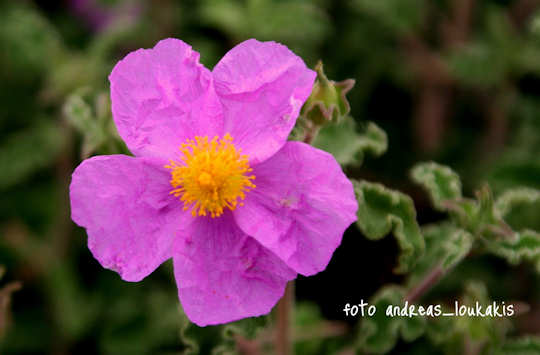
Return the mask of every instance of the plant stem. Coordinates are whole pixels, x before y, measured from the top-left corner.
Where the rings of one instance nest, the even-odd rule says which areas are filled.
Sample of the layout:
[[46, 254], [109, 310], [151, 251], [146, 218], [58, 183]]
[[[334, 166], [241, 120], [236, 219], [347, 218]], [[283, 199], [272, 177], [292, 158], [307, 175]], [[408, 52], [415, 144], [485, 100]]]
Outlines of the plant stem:
[[8, 323], [8, 314], [11, 302], [11, 294], [16, 291], [20, 290], [22, 287], [22, 282], [14, 281], [7, 284], [2, 288], [0, 290], [0, 339], [2, 339], [7, 329]]
[[291, 331], [291, 317], [294, 305], [294, 281], [290, 281], [287, 285], [283, 296], [276, 306], [276, 319], [277, 317], [276, 326], [275, 353], [282, 355], [288, 355], [292, 354]]
[[318, 134], [320, 127], [316, 125], [312, 124], [310, 126], [306, 127], [306, 128], [303, 139], [302, 140], [303, 142], [308, 144], [311, 145]]
[[419, 298], [436, 284], [444, 274], [443, 270], [441, 266], [437, 266], [430, 271], [423, 280], [419, 282], [417, 286], [413, 287], [407, 294], [404, 300], [412, 303], [416, 302]]

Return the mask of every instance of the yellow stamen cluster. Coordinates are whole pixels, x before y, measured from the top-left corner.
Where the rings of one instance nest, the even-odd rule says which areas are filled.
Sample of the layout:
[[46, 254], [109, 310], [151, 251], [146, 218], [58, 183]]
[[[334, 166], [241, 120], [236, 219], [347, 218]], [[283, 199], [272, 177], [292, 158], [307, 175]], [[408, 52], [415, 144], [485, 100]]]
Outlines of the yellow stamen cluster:
[[207, 136], [202, 137], [196, 136], [194, 140], [189, 140], [180, 146], [180, 150], [183, 155], [180, 163], [171, 160], [170, 165], [164, 166], [172, 170], [170, 182], [173, 188], [170, 193], [184, 201], [184, 210], [191, 210], [192, 216], [206, 216], [208, 212], [212, 217], [217, 217], [223, 214], [225, 207], [234, 210], [238, 204], [243, 205], [238, 199], [243, 200], [246, 192], [255, 187], [252, 181], [256, 176], [246, 174], [252, 171], [249, 164], [247, 155], [242, 155], [240, 149], [236, 149], [232, 143], [233, 139], [228, 133], [221, 139], [214, 137], [210, 142]]

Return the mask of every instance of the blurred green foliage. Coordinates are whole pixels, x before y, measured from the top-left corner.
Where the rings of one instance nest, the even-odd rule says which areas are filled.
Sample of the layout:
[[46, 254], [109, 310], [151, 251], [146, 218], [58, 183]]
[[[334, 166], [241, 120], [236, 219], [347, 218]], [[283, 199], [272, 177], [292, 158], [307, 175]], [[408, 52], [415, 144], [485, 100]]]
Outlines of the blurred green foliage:
[[[539, 354], [538, 323], [540, 286], [540, 3], [533, 0], [377, 0], [221, 0], [187, 1], [87, 0], [93, 7], [80, 11], [71, 0], [61, 2], [0, 0], [0, 195], [0, 266], [0, 354], [86, 353], [121, 354], [224, 353], [259, 351], [272, 354], [275, 329], [272, 315], [215, 327], [200, 328], [188, 322], [179, 305], [170, 263], [166, 263], [151, 276], [138, 284], [123, 283], [115, 273], [102, 269], [87, 250], [85, 233], [69, 220], [68, 187], [72, 171], [82, 159], [97, 154], [128, 153], [111, 120], [107, 77], [117, 60], [134, 49], [151, 46], [164, 37], [179, 37], [201, 53], [201, 62], [211, 68], [234, 44], [252, 37], [284, 43], [303, 58], [310, 67], [323, 59], [327, 77], [338, 82], [352, 77], [357, 85], [346, 95], [351, 110], [341, 101], [336, 103], [340, 117], [321, 124], [304, 110], [290, 139], [309, 139], [315, 147], [331, 152], [354, 182], [360, 207], [357, 224], [345, 238], [377, 240], [393, 234], [397, 250], [375, 255], [369, 248], [351, 251], [351, 257], [331, 261], [355, 271], [358, 294], [380, 307], [375, 318], [328, 317], [319, 294], [298, 302], [294, 318], [294, 350], [299, 354], [367, 352], [371, 353], [460, 354]], [[454, 299], [466, 304], [520, 300], [516, 317], [509, 318], [442, 317], [388, 318], [382, 313], [386, 305], [405, 302], [440, 303], [451, 309]], [[365, 285], [357, 263], [358, 258], [368, 259], [374, 270], [390, 260], [390, 268], [401, 274], [401, 285], [389, 284], [395, 278], [388, 274], [375, 285]], [[339, 274], [331, 274], [347, 283], [352, 281]], [[320, 284], [320, 293], [332, 292]]]

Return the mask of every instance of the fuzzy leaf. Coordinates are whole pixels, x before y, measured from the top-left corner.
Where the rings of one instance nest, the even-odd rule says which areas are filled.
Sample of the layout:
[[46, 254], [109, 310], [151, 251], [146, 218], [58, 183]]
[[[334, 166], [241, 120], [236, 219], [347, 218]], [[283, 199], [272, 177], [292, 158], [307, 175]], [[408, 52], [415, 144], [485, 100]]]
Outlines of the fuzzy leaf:
[[501, 217], [505, 217], [515, 207], [520, 204], [532, 204], [540, 200], [540, 191], [535, 189], [525, 188], [518, 188], [509, 190], [502, 194], [495, 202], [495, 206]]
[[96, 151], [98, 147], [102, 145], [105, 141], [106, 137], [95, 116], [90, 105], [84, 101], [82, 95], [74, 94], [69, 96], [64, 105], [63, 110], [64, 114], [67, 118], [69, 123], [83, 136], [82, 152], [81, 154], [84, 159]]
[[365, 155], [380, 156], [387, 150], [387, 137], [385, 132], [374, 123], [369, 122], [357, 132], [355, 121], [350, 117], [346, 117], [342, 122], [334, 124], [329, 124], [323, 127], [314, 141], [313, 145], [332, 154], [341, 165], [361, 164]]
[[295, 303], [294, 312], [294, 328], [292, 332], [294, 345], [294, 354], [304, 354], [309, 355], [338, 353], [343, 346], [344, 339], [340, 336], [347, 333], [347, 329], [346, 325], [339, 322], [325, 320], [317, 304], [309, 302], [303, 301]]
[[89, 104], [84, 101], [82, 95], [77, 94], [73, 94], [67, 98], [66, 102], [63, 108], [64, 113], [68, 120], [76, 129], [80, 131], [93, 130], [95, 129], [94, 115], [91, 108]]
[[540, 273], [540, 233], [530, 230], [524, 230], [518, 233], [515, 233], [512, 237], [504, 239], [490, 240], [485, 240], [486, 246], [488, 251], [496, 255], [505, 258], [510, 264], [517, 264], [525, 260], [532, 262], [535, 266], [538, 273]]
[[[457, 330], [455, 324], [455, 319], [452, 317], [441, 317], [434, 319], [428, 319], [426, 330], [426, 335], [433, 344], [440, 346], [443, 344], [448, 343], [452, 338], [456, 337]], [[454, 353], [459, 353], [458, 351], [454, 351]]]
[[222, 333], [223, 343], [214, 349], [212, 353], [216, 355], [221, 354], [233, 354], [237, 348], [237, 342], [236, 338], [240, 337], [244, 339], [255, 339], [258, 333], [261, 329], [269, 324], [269, 320], [267, 316], [262, 316], [260, 317], [254, 317], [242, 319], [238, 321], [226, 324], [222, 326]]
[[[445, 349], [444, 353], [451, 354], [462, 354], [466, 352], [467, 348], [483, 348], [482, 354], [490, 354], [501, 345], [504, 338], [510, 327], [510, 322], [507, 318], [469, 316], [442, 317], [430, 319], [427, 329], [426, 334], [432, 343], [439, 349]], [[464, 305], [474, 308], [477, 302], [481, 305], [486, 306], [490, 305], [491, 301], [486, 286], [481, 282], [472, 280], [466, 282], [464, 293], [459, 301], [460, 305]], [[442, 312], [454, 312], [453, 308], [447, 308]]]
[[412, 170], [411, 175], [412, 179], [426, 189], [435, 208], [440, 211], [450, 212], [453, 221], [459, 226], [475, 236], [481, 236], [487, 239], [495, 239], [501, 236], [511, 233], [508, 226], [496, 212], [492, 193], [488, 185], [484, 185], [480, 189], [476, 191], [476, 199], [466, 198], [462, 198], [461, 183], [458, 175], [448, 167], [433, 162], [417, 164]]
[[397, 316], [391, 317], [386, 315], [386, 309], [390, 306], [396, 306], [403, 307], [403, 301], [405, 294], [404, 289], [398, 286], [391, 285], [380, 290], [368, 304], [375, 305], [377, 312], [371, 317], [365, 316], [362, 320], [359, 335], [359, 348], [365, 352], [381, 354], [390, 351], [395, 345], [400, 335], [406, 341], [410, 342], [421, 336], [425, 330], [426, 321], [424, 317], [406, 317]]
[[495, 354], [498, 355], [535, 355], [540, 353], [540, 338], [533, 336], [526, 336], [520, 338], [507, 340], [502, 346]]
[[374, 240], [379, 239], [392, 232], [397, 240], [401, 251], [398, 264], [395, 270], [398, 273], [404, 273], [410, 270], [423, 253], [425, 248], [424, 241], [418, 224], [416, 220], [416, 213], [412, 199], [408, 196], [400, 192], [388, 189], [379, 184], [363, 181], [359, 182], [353, 180], [355, 191], [359, 206], [357, 214], [358, 219], [357, 224], [366, 237]]
[[409, 282], [413, 285], [417, 283], [435, 267], [440, 267], [443, 273], [445, 273], [461, 261], [469, 252], [473, 244], [473, 236], [465, 230], [457, 228], [448, 222], [440, 225], [432, 225], [422, 228], [422, 233], [424, 237], [426, 248], [426, 252], [419, 260], [410, 276]]
[[530, 229], [540, 230], [540, 221], [538, 221], [538, 208], [540, 208], [540, 190], [536, 189], [522, 187], [508, 190], [498, 197], [495, 203], [495, 209], [496, 213], [500, 218], [504, 218], [507, 223], [515, 229], [532, 228]]
[[461, 182], [458, 175], [451, 168], [432, 162], [417, 164], [411, 172], [411, 176], [414, 181], [424, 187], [428, 193], [436, 209], [442, 211], [446, 211], [445, 201], [459, 199], [462, 197], [461, 186]]
[[239, 336], [245, 339], [254, 339], [260, 330], [268, 325], [268, 316], [247, 318], [227, 324], [203, 327], [200, 327], [190, 322], [186, 315], [182, 311], [181, 318], [180, 338], [185, 348], [184, 354], [212, 354], [216, 355], [221, 354], [229, 354], [234, 353], [236, 346], [236, 337]]
[[[487, 341], [487, 348], [497, 348], [503, 340], [505, 335], [509, 328], [509, 320], [504, 318], [490, 317], [472, 317], [466, 316], [464, 317], [458, 317], [454, 318], [456, 322], [456, 327], [459, 332], [471, 342], [483, 343]], [[461, 301], [464, 305], [473, 306], [478, 302], [479, 304], [488, 305], [491, 301], [487, 288], [483, 282], [474, 280], [466, 282], [465, 291]]]
[[109, 154], [124, 153], [128, 153], [124, 143], [119, 136], [114, 125], [110, 111], [110, 100], [107, 94], [103, 92], [95, 94], [91, 93], [86, 87], [68, 97], [63, 107], [63, 112], [68, 121], [77, 131], [83, 138], [81, 153], [82, 159], [86, 158], [95, 153]]
[[190, 322], [186, 315], [182, 311], [181, 315], [180, 338], [185, 349], [183, 354], [187, 355], [204, 353], [209, 354], [218, 346], [221, 345], [222, 337], [220, 326], [216, 326], [200, 327]]

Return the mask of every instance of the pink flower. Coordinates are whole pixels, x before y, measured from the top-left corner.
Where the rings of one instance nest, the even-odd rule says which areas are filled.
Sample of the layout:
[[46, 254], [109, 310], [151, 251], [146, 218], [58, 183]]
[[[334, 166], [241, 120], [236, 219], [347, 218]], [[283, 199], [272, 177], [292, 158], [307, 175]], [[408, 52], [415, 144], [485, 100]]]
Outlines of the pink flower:
[[351, 185], [332, 155], [300, 142], [286, 142], [301, 107], [311, 91], [315, 76], [302, 60], [281, 44], [248, 40], [235, 47], [210, 71], [199, 63], [199, 54], [177, 38], [160, 41], [153, 49], [141, 49], [129, 54], [115, 66], [110, 76], [113, 117], [120, 135], [135, 156], [114, 155], [93, 157], [82, 162], [73, 174], [70, 188], [72, 219], [87, 230], [89, 249], [103, 267], [116, 271], [125, 281], [140, 281], [167, 259], [172, 258], [181, 303], [188, 317], [198, 325], [216, 324], [268, 313], [283, 294], [286, 283], [298, 274], [313, 275], [325, 269], [345, 230], [356, 218], [357, 205]]

